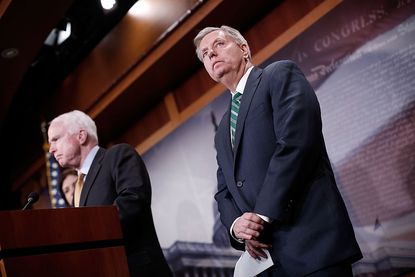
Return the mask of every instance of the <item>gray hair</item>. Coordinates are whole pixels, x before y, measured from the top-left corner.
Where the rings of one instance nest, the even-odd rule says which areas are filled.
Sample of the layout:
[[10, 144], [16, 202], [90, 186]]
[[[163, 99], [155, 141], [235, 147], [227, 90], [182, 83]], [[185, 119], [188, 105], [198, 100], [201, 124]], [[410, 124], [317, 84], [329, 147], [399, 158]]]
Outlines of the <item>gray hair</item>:
[[243, 45], [243, 44], [247, 45], [248, 51], [248, 56], [250, 61], [251, 59], [251, 54], [248, 43], [244, 37], [243, 37], [239, 31], [231, 27], [224, 25], [220, 26], [222, 27], [207, 27], [202, 30], [198, 33], [194, 39], [194, 44], [196, 48], [196, 54], [200, 61], [202, 61], [202, 57], [200, 56], [199, 49], [200, 43], [203, 38], [210, 33], [214, 31], [222, 31], [228, 36], [232, 37], [237, 45]]
[[78, 133], [80, 129], [84, 129], [88, 134], [90, 136], [98, 143], [97, 129], [95, 123], [92, 118], [83, 112], [78, 110], [73, 110], [75, 111], [68, 112], [60, 115], [52, 120], [50, 124], [58, 122], [63, 123], [67, 129], [69, 134], [73, 134]]

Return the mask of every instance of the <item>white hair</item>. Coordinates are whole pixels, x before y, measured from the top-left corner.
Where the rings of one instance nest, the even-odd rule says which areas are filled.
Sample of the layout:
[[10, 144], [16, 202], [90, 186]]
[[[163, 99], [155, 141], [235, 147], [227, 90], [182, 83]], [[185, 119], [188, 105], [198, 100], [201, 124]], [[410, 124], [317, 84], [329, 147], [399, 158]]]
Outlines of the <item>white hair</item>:
[[222, 31], [227, 35], [233, 38], [233, 39], [237, 45], [246, 45], [248, 49], [248, 56], [250, 61], [251, 59], [251, 54], [250, 49], [248, 43], [244, 37], [243, 37], [239, 31], [231, 27], [224, 25], [220, 26], [222, 27], [207, 27], [202, 30], [198, 33], [194, 39], [194, 44], [196, 48], [196, 54], [200, 61], [203, 61], [201, 55], [201, 53], [199, 53], [199, 49], [200, 43], [203, 38], [210, 33], [214, 31]]
[[68, 112], [60, 115], [52, 120], [50, 124], [58, 122], [63, 123], [67, 129], [68, 133], [73, 134], [77, 133], [80, 129], [84, 129], [88, 134], [90, 136], [98, 143], [98, 138], [96, 125], [92, 118], [83, 112], [78, 110], [73, 110], [75, 111]]

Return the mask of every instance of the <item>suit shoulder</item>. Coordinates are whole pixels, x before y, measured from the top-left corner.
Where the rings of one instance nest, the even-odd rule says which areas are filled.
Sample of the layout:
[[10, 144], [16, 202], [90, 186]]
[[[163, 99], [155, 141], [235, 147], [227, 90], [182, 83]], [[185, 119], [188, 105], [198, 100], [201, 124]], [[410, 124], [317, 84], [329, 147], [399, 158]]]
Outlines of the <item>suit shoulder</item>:
[[265, 72], [274, 72], [275, 70], [279, 70], [286, 69], [291, 70], [295, 68], [296, 69], [298, 69], [298, 65], [294, 62], [291, 60], [279, 60], [281, 61], [276, 61], [266, 66], [264, 69]]
[[124, 153], [133, 152], [138, 154], [135, 149], [129, 144], [125, 143], [121, 143], [112, 146], [107, 150], [107, 154], [109, 155], [119, 153]]
[[289, 78], [289, 76], [294, 75], [300, 77], [305, 80], [306, 80], [306, 78], [304, 74], [298, 65], [294, 62], [290, 60], [280, 60], [282, 61], [277, 61], [270, 64], [264, 68], [263, 72], [264, 76], [269, 77], [267, 78], [273, 79], [284, 80], [285, 78]]

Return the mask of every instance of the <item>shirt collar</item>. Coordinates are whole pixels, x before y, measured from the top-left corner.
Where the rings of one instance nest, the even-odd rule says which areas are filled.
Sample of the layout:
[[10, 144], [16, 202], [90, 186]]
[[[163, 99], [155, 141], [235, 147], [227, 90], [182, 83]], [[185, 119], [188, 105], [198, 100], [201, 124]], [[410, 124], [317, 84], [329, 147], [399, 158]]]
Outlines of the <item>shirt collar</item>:
[[97, 145], [93, 147], [88, 154], [78, 173], [78, 174], [82, 173], [86, 175], [87, 175], [89, 171], [93, 161], [99, 149], [99, 146]]
[[235, 92], [231, 92], [232, 96], [237, 92], [243, 94], [244, 88], [245, 90], [246, 83], [250, 73], [253, 68], [253, 66], [251, 66], [245, 73], [238, 83], [237, 87]]

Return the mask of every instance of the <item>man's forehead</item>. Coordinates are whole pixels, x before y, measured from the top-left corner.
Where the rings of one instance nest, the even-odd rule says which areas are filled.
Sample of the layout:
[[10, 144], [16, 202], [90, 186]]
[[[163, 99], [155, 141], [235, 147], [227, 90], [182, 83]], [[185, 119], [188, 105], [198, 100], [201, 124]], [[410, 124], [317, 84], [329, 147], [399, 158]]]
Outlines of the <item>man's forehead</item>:
[[226, 36], [226, 34], [221, 30], [216, 30], [211, 32], [207, 34], [206, 34], [202, 40], [202, 41], [211, 40], [215, 40], [215, 39], [220, 37], [225, 38]]
[[226, 34], [221, 30], [216, 30], [206, 35], [202, 40], [200, 44], [200, 49], [205, 49], [207, 48], [216, 41], [220, 39], [226, 40], [227, 38]]
[[57, 122], [52, 122], [49, 127], [48, 130], [48, 134], [57, 134], [63, 131], [64, 130], [64, 126], [61, 123]]

